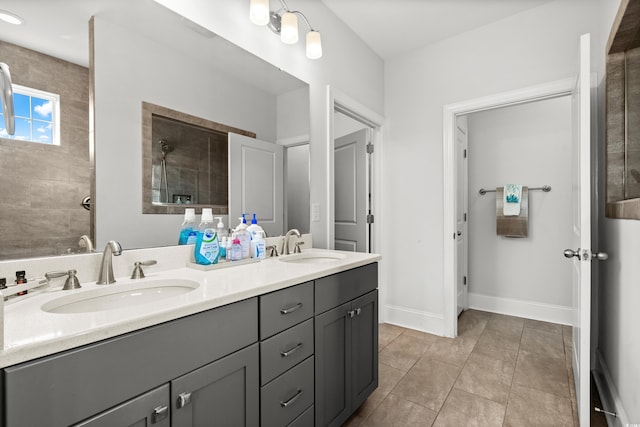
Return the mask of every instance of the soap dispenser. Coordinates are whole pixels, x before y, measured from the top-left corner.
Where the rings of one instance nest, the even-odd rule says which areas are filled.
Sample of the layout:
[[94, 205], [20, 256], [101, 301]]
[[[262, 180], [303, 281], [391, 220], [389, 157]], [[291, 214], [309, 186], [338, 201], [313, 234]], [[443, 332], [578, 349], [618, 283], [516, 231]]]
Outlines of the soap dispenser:
[[197, 235], [195, 208], [185, 208], [184, 219], [180, 231], [178, 244], [180, 245], [195, 244]]
[[242, 248], [242, 259], [250, 258], [250, 234], [247, 229], [247, 226], [245, 214], [242, 214], [242, 217], [239, 217], [240, 222], [232, 235], [232, 239], [238, 239]]

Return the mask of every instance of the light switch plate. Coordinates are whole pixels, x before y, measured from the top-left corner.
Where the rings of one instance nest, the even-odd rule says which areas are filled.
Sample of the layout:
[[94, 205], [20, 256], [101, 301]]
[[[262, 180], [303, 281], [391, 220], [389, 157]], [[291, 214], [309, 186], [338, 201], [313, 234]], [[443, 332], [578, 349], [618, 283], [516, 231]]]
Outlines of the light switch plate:
[[320, 221], [320, 207], [319, 203], [312, 203], [311, 206], [311, 221], [316, 222]]

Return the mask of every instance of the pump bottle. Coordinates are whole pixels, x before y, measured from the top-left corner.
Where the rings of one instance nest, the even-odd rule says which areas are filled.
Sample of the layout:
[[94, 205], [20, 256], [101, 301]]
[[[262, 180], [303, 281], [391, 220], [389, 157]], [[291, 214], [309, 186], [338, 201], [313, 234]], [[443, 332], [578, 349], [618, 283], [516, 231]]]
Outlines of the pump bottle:
[[192, 244], [196, 243], [197, 232], [196, 223], [195, 208], [185, 208], [184, 220], [181, 227], [178, 244], [181, 245]]

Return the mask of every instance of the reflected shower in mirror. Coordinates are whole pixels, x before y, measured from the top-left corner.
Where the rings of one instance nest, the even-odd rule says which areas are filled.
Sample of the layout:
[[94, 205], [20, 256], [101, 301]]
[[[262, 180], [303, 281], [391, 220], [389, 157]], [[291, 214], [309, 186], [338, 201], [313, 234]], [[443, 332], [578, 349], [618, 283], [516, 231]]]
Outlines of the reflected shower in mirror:
[[255, 138], [254, 133], [235, 128], [167, 108], [144, 102], [142, 106], [143, 124], [142, 148], [143, 154], [143, 213], [182, 213], [186, 204], [196, 207], [212, 207], [214, 214], [226, 215], [228, 210], [228, 133], [232, 132]]

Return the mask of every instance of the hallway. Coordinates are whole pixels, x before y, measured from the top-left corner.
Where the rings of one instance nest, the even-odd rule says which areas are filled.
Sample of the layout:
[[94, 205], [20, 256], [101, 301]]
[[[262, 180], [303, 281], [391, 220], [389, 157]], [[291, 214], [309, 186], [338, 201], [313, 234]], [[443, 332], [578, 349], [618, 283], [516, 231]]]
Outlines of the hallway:
[[359, 426], [524, 426], [577, 426], [571, 359], [571, 327], [473, 310], [468, 310], [461, 314], [459, 321], [459, 336], [455, 339], [444, 338], [388, 324], [381, 324], [379, 336], [379, 387], [345, 425], [350, 427]]

